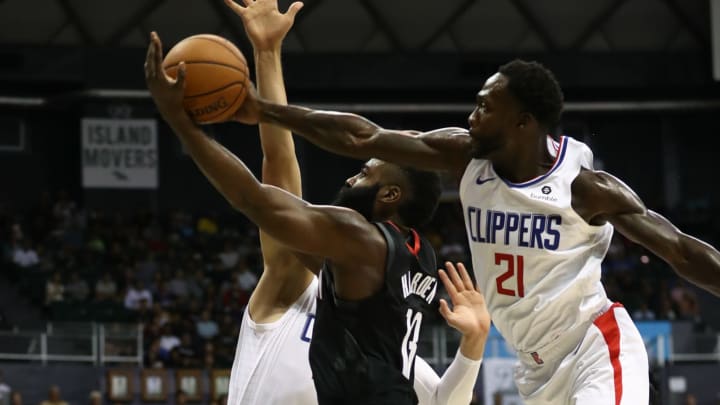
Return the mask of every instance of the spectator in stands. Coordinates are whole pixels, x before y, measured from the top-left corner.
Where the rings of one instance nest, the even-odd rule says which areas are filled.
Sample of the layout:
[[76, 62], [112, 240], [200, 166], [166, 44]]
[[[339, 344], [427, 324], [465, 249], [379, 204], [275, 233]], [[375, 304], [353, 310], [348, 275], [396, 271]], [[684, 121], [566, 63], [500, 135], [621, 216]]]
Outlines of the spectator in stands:
[[41, 262], [37, 253], [33, 248], [31, 242], [27, 239], [23, 239], [19, 246], [16, 247], [13, 253], [13, 262], [18, 266], [23, 268], [27, 268], [32, 267], [37, 265]]
[[637, 321], [646, 321], [655, 320], [656, 317], [654, 312], [650, 309], [648, 307], [647, 303], [644, 301], [639, 303], [639, 308], [632, 313], [632, 318]]
[[251, 270], [247, 263], [247, 260], [243, 260], [237, 267], [237, 272], [235, 275], [236, 281], [242, 290], [246, 292], [252, 291], [257, 284], [259, 278]]
[[56, 385], [52, 385], [49, 390], [48, 399], [41, 402], [40, 405], [68, 405], [68, 403], [61, 399], [61, 395], [59, 387]]
[[149, 251], [142, 252], [143, 258], [137, 262], [136, 267], [137, 272], [136, 277], [145, 285], [150, 285], [155, 279], [155, 277], [158, 272], [159, 268], [158, 264], [155, 260], [154, 255]]
[[145, 299], [150, 307], [154, 301], [152, 295], [148, 289], [143, 286], [139, 280], [135, 279], [132, 284], [130, 288], [128, 288], [125, 296], [124, 303], [126, 308], [132, 310], [137, 310], [139, 307], [139, 301]]
[[177, 348], [179, 356], [179, 362], [178, 366], [183, 367], [196, 367], [200, 365], [200, 356], [195, 344], [192, 340], [191, 334], [186, 332], [182, 335], [181, 344]]
[[168, 360], [170, 355], [170, 352], [181, 344], [180, 339], [173, 333], [172, 329], [169, 324], [164, 324], [161, 329], [161, 333], [159, 345], [159, 354], [161, 359]]
[[204, 290], [208, 287], [209, 281], [205, 276], [201, 269], [196, 269], [193, 273], [192, 277], [187, 278], [187, 285], [189, 297], [193, 299], [202, 299], [204, 296]]
[[100, 391], [96, 390], [90, 392], [89, 397], [89, 404], [92, 405], [102, 405], [102, 395]]
[[228, 270], [236, 267], [240, 259], [240, 255], [238, 250], [232, 242], [228, 240], [224, 245], [224, 249], [218, 256], [221, 263], [222, 268]]
[[95, 299], [98, 301], [107, 301], [114, 300], [116, 296], [117, 292], [117, 285], [115, 281], [109, 272], [104, 273], [102, 278], [97, 281], [95, 287]]
[[217, 324], [213, 319], [212, 321], [210, 313], [208, 310], [204, 310], [201, 315], [201, 319], [197, 321], [196, 326], [197, 330], [197, 334], [202, 338], [206, 340], [210, 340], [219, 334], [219, 329]]
[[10, 401], [10, 405], [23, 405], [23, 400], [22, 395], [19, 391], [15, 391], [11, 393]]
[[1, 370], [0, 373], [0, 404], [6, 405], [5, 404], [10, 404], [10, 398], [12, 390], [10, 386], [4, 381], [4, 374]]
[[81, 279], [78, 272], [72, 272], [69, 282], [65, 286], [65, 295], [69, 300], [83, 302], [88, 298], [89, 294], [89, 288], [87, 282], [83, 279]]
[[64, 300], [64, 287], [61, 276], [60, 272], [56, 271], [52, 276], [50, 280], [47, 281], [46, 286], [46, 305], [49, 305], [55, 302], [60, 302]]
[[174, 297], [179, 300], [184, 300], [188, 295], [188, 285], [186, 280], [184, 270], [180, 269], [175, 272], [174, 276], [167, 284], [167, 288], [170, 293]]

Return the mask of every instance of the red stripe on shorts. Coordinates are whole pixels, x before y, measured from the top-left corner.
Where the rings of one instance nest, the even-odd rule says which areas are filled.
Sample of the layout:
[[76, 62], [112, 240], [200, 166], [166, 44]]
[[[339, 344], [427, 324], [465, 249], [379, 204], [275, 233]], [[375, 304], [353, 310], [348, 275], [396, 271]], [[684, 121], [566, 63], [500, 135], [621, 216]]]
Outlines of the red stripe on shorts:
[[620, 353], [620, 332], [614, 311], [615, 307], [623, 307], [618, 303], [614, 303], [611, 307], [594, 321], [595, 326], [600, 330], [608, 347], [610, 360], [614, 371], [615, 405], [620, 405], [623, 390], [622, 383], [622, 370], [619, 357]]

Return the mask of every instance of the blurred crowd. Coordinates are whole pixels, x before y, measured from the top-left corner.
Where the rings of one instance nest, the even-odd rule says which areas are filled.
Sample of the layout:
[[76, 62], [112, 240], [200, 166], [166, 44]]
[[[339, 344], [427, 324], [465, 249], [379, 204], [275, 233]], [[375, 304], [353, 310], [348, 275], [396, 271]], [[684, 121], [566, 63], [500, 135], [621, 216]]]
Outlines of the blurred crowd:
[[[243, 216], [228, 210], [222, 213], [192, 213], [181, 211], [159, 214], [148, 211], [125, 213], [84, 210], [67, 193], [61, 192], [55, 197], [43, 194], [36, 205], [23, 210], [0, 209], [0, 246], [4, 263], [11, 263], [15, 273], [5, 275], [17, 283], [30, 278], [35, 283], [30, 290], [43, 291], [36, 301], [48, 320], [68, 315], [68, 307], [79, 309], [110, 307], [117, 320], [141, 321], [144, 325], [145, 362], [147, 366], [166, 367], [228, 367], [232, 364], [240, 322], [245, 307], [262, 271], [262, 260], [259, 249], [257, 231]], [[694, 292], [678, 279], [662, 261], [616, 233], [603, 266], [603, 281], [611, 299], [622, 302], [636, 320], [686, 319], [702, 324], [700, 306]], [[461, 209], [456, 202], [442, 204], [436, 216], [423, 232], [436, 248], [439, 264], [446, 260], [470, 263]]]

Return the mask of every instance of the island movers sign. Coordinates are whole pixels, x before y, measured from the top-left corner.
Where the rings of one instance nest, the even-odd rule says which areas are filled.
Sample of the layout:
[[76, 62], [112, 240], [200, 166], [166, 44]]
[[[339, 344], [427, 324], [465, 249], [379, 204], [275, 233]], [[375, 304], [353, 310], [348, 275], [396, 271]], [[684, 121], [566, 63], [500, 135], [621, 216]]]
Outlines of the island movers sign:
[[113, 119], [83, 118], [82, 123], [82, 158], [83, 186], [87, 188], [133, 188], [146, 189], [157, 188], [158, 182], [158, 167], [157, 122], [152, 119]]

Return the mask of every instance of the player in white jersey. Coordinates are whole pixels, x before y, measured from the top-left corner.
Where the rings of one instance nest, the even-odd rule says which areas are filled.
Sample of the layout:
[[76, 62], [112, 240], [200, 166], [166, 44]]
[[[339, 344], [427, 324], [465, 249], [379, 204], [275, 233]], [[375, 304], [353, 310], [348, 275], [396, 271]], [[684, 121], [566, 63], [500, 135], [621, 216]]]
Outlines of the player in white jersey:
[[[312, 331], [319, 280], [297, 260], [297, 254], [270, 238], [261, 229], [260, 236], [264, 262], [264, 271], [245, 311], [231, 375], [228, 404], [284, 404], [307, 405], [318, 404], [308, 361], [308, 349]], [[456, 358], [441, 379], [427, 363], [418, 358], [415, 364], [415, 388], [420, 404], [468, 404], [476, 380], [489, 326], [489, 319], [482, 295], [473, 288], [469, 277], [460, 264], [458, 273], [451, 264], [446, 264], [450, 278], [440, 273], [453, 301], [453, 310], [441, 301], [441, 312], [450, 325], [464, 333]], [[303, 3], [294, 3], [285, 15], [278, 12], [276, 0], [256, 0], [243, 7], [229, 1], [225, 2], [241, 16], [254, 49], [259, 90], [262, 95], [276, 102], [285, 103], [286, 99], [280, 64], [280, 45]], [[284, 189], [296, 195], [301, 195], [301, 182], [299, 169], [290, 132], [270, 125], [260, 125], [260, 131], [263, 154], [263, 181]], [[154, 35], [149, 49], [146, 70], [149, 87], [159, 107], [167, 108], [165, 98], [170, 95], [174, 85], [161, 74], [153, 72], [153, 61], [158, 67], [159, 39]], [[216, 187], [230, 200], [226, 190], [232, 189], [235, 173], [232, 164], [223, 163], [228, 169], [223, 177], [214, 177]], [[193, 156], [202, 168], [214, 162]], [[217, 150], [226, 157], [224, 150]]]
[[647, 209], [635, 193], [617, 178], [592, 168], [592, 156], [587, 146], [566, 136], [555, 142], [546, 135], [559, 122], [563, 101], [562, 92], [552, 73], [538, 63], [515, 60], [501, 67], [484, 85], [477, 95], [477, 104], [469, 119], [470, 129], [448, 128], [417, 134], [407, 131], [387, 130], [355, 114], [318, 111], [296, 106], [277, 105], [252, 95], [239, 111], [245, 123], [261, 122], [282, 125], [326, 150], [356, 158], [376, 157], [384, 160], [423, 169], [449, 170], [462, 179], [460, 192], [476, 278], [488, 298], [490, 312], [500, 332], [518, 352], [520, 361], [515, 378], [520, 392], [527, 404], [642, 404], [648, 401], [649, 382], [646, 351], [639, 333], [622, 306], [608, 300], [600, 280], [600, 264], [606, 252], [613, 228], [663, 258], [680, 276], [713, 293], [720, 296], [720, 254], [715, 248], [678, 230], [662, 216]]

